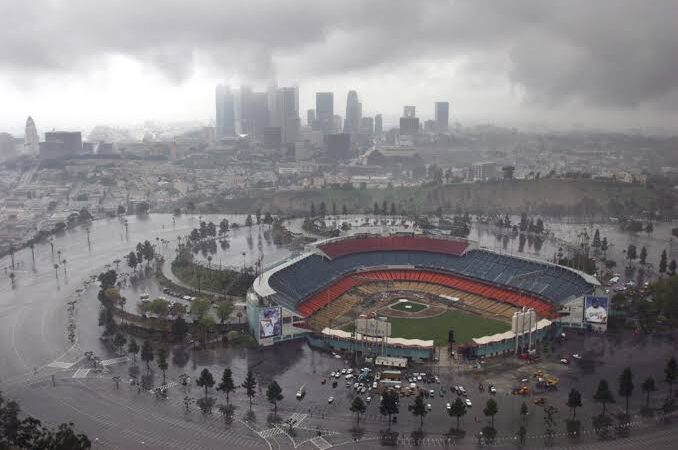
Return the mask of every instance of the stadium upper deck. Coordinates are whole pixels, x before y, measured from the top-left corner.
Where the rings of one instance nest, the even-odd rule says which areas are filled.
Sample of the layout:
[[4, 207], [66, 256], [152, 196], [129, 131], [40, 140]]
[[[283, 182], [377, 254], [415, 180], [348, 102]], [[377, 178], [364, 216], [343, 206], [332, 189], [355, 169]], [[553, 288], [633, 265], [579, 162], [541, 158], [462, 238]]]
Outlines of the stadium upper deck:
[[535, 307], [543, 316], [551, 315], [555, 305], [592, 292], [598, 283], [595, 278], [568, 268], [544, 262], [495, 253], [487, 250], [475, 249], [468, 241], [435, 236], [409, 234], [392, 236], [358, 235], [329, 240], [316, 244], [315, 250], [297, 257], [262, 274], [253, 286], [256, 293], [304, 316], [310, 315], [317, 309], [352, 287], [369, 281], [368, 272], [378, 272], [388, 279], [420, 279], [415, 273], [439, 274], [421, 279], [431, 283], [439, 283], [486, 295], [491, 298], [521, 306]]

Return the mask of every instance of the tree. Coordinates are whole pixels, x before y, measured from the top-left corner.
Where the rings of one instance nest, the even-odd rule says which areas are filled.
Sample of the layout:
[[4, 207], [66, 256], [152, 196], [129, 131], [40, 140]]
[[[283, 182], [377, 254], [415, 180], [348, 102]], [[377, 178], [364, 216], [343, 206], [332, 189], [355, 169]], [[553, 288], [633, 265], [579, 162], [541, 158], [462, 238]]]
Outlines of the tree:
[[326, 207], [326, 205], [324, 201], [321, 201], [321, 202], [319, 206], [319, 213], [320, 217], [324, 218], [325, 217], [327, 212]]
[[456, 428], [459, 429], [460, 418], [466, 414], [466, 406], [460, 397], [457, 397], [451, 405], [450, 409], [448, 410], [448, 414], [452, 417], [456, 417]]
[[262, 224], [261, 223], [261, 210], [262, 209], [258, 208], [255, 213], [256, 223], [258, 225]]
[[252, 372], [248, 370], [246, 377], [244, 381], [241, 386], [246, 390], [246, 394], [249, 399], [249, 406], [251, 411], [252, 405], [252, 401], [256, 394], [256, 387], [257, 383]]
[[655, 391], [656, 391], [656, 387], [654, 379], [651, 377], [647, 377], [644, 381], [641, 386], [641, 388], [646, 395], [646, 409], [649, 408], [650, 394]]
[[313, 218], [316, 216], [316, 211], [314, 202], [311, 203], [310, 212], [310, 217]]
[[627, 255], [626, 255], [628, 260], [631, 261], [635, 260], [637, 257], [637, 249], [635, 245], [634, 244], [630, 244], [627, 249]]
[[144, 257], [144, 258], [147, 262], [147, 266], [150, 262], [154, 258], [155, 254], [155, 250], [153, 246], [150, 241], [146, 240], [143, 245], [142, 249], [142, 253]]
[[342, 215], [348, 215], [348, 210], [346, 205], [344, 204], [343, 203], [342, 210]]
[[109, 271], [101, 273], [98, 277], [98, 281], [100, 282], [100, 286], [103, 291], [109, 288], [114, 287], [117, 279], [117, 274], [114, 269]]
[[398, 414], [399, 410], [398, 403], [398, 396], [395, 391], [389, 389], [383, 393], [381, 402], [380, 407], [380, 413], [385, 416], [388, 416], [388, 429], [390, 432], [392, 414]]
[[596, 228], [593, 239], [592, 244], [592, 245], [596, 250], [600, 248], [602, 244], [601, 240], [600, 235], [599, 229]]
[[221, 381], [217, 387], [217, 391], [222, 391], [226, 396], [227, 401], [227, 405], [230, 405], [230, 393], [235, 391], [236, 387], [234, 384], [232, 376], [232, 372], [230, 368], [225, 368], [223, 372]]
[[141, 352], [140, 356], [142, 361], [146, 362], [147, 366], [147, 372], [150, 372], [150, 362], [154, 361], [154, 356], [153, 349], [151, 345], [149, 340], [145, 340], [142, 345]]
[[198, 298], [191, 303], [191, 314], [196, 320], [200, 320], [209, 310], [210, 306], [210, 302], [206, 299]]
[[392, 202], [390, 208], [390, 215], [392, 216], [396, 216], [397, 214], [396, 206], [394, 202]]
[[415, 417], [420, 417], [420, 425], [419, 429], [423, 428], [423, 421], [428, 412], [424, 399], [423, 393], [420, 393], [415, 399], [414, 403], [409, 406], [408, 408]]
[[671, 261], [669, 265], [669, 274], [673, 276], [677, 275], [676, 274], [677, 264], [675, 259]]
[[665, 381], [669, 386], [669, 399], [672, 399], [673, 395], [672, 394], [672, 387], [674, 383], [678, 377], [678, 365], [675, 358], [671, 358], [667, 363], [664, 371], [665, 373]]
[[645, 232], [648, 233], [648, 234], [653, 232], [654, 231], [654, 227], [652, 222], [648, 222], [645, 227]]
[[643, 246], [641, 249], [639, 257], [640, 264], [645, 265], [646, 263], [647, 255], [647, 251], [646, 247]]
[[274, 220], [270, 212], [267, 211], [264, 216], [263, 223], [270, 226], [273, 222]]
[[183, 317], [179, 316], [173, 321], [171, 331], [172, 335], [178, 340], [182, 340], [185, 336], [188, 331], [188, 325]]
[[129, 252], [127, 256], [127, 264], [131, 269], [135, 271], [137, 270], [137, 266], [139, 263], [137, 260], [137, 254], [133, 252]]
[[572, 388], [568, 395], [567, 406], [571, 409], [573, 418], [576, 418], [576, 409], [582, 406], [581, 393], [576, 389]]
[[219, 226], [219, 231], [221, 235], [226, 234], [229, 230], [229, 221], [226, 219], [222, 219]]
[[609, 244], [607, 239], [605, 236], [602, 240], [601, 247], [601, 251], [602, 251], [604, 256], [606, 256], [606, 253], [609, 248]]
[[598, 386], [596, 391], [593, 397], [595, 401], [602, 404], [602, 416], [605, 416], [606, 412], [606, 405], [609, 403], [614, 403], [615, 401], [612, 393], [606, 380], [601, 379]]
[[254, 226], [253, 225], [253, 220], [251, 214], [248, 214], [245, 221], [245, 226], [250, 227]]
[[374, 215], [378, 215], [379, 213], [379, 206], [377, 202], [375, 200], [373, 207], [373, 213]]
[[233, 309], [232, 305], [230, 302], [224, 301], [224, 302], [220, 303], [217, 308], [217, 315], [219, 318], [222, 324], [227, 320], [231, 313]]
[[491, 424], [493, 428], [494, 426], [494, 417], [497, 413], [498, 411], [498, 407], [497, 403], [494, 399], [490, 398], [491, 399], [488, 399], [485, 407], [483, 410], [484, 415], [491, 418]]
[[524, 401], [521, 405], [520, 410], [520, 415], [521, 415], [523, 419], [523, 423], [524, 423], [529, 412], [527, 404]]
[[132, 354], [133, 359], [133, 363], [136, 364], [136, 356], [139, 352], [139, 346], [133, 336], [129, 341], [127, 351]]
[[168, 368], [168, 363], [167, 359], [168, 353], [166, 349], [161, 347], [158, 351], [158, 359], [157, 363], [158, 367], [162, 372], [163, 376], [163, 386], [166, 382], [166, 371]]
[[205, 367], [201, 372], [200, 376], [196, 381], [197, 386], [204, 388], [204, 395], [207, 399], [207, 393], [208, 389], [214, 386], [215, 381], [210, 371]]
[[626, 413], [628, 416], [629, 404], [629, 399], [633, 392], [634, 388], [633, 379], [633, 375], [631, 369], [628, 367], [623, 370], [619, 380], [619, 385], [618, 394], [626, 399]]
[[364, 414], [367, 408], [362, 398], [358, 396], [359, 397], [355, 397], [350, 407], [350, 411], [356, 415], [357, 421], [357, 425], [361, 424], [360, 423], [360, 418], [362, 414]]
[[122, 350], [127, 341], [126, 337], [121, 333], [119, 331], [114, 337], [113, 342], [114, 346], [118, 349], [119, 353], [122, 353]]
[[267, 393], [266, 393], [268, 401], [274, 405], [274, 418], [278, 417], [277, 416], [277, 403], [283, 399], [282, 390], [278, 383], [274, 380], [269, 384], [267, 389]]
[[665, 248], [662, 252], [660, 261], [659, 266], [659, 272], [662, 273], [666, 273], [668, 264], [667, 261], [667, 254]]

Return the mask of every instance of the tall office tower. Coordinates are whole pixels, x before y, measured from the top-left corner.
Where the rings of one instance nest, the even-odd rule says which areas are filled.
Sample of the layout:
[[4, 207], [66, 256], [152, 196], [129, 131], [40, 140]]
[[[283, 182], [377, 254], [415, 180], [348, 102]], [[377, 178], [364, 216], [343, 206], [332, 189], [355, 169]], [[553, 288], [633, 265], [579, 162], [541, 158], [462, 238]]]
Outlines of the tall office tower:
[[337, 131], [342, 129], [343, 117], [340, 115], [335, 114], [333, 117], [333, 122], [332, 129]]
[[362, 106], [358, 99], [357, 91], [352, 90], [348, 92], [347, 99], [346, 114], [344, 130], [345, 133], [353, 134], [359, 132], [360, 122], [362, 114]]
[[216, 138], [220, 139], [227, 136], [233, 136], [236, 130], [235, 125], [235, 105], [234, 96], [229, 87], [220, 84], [216, 88]]
[[33, 119], [29, 116], [26, 121], [25, 129], [24, 148], [24, 153], [31, 155], [37, 155], [39, 152], [39, 137], [36, 126]]
[[374, 118], [374, 131], [375, 135], [381, 135], [383, 132], [383, 119], [381, 114], [377, 114]]
[[77, 155], [82, 153], [83, 148], [81, 132], [52, 131], [52, 132], [45, 132], [45, 142], [40, 143], [40, 159], [59, 159]]
[[325, 134], [329, 134], [335, 131], [333, 124], [334, 110], [334, 100], [332, 92], [318, 92], [316, 95], [316, 117], [319, 123], [319, 129]]
[[316, 120], [316, 113], [315, 109], [308, 109], [307, 112], [307, 126], [312, 127], [313, 127], [313, 125]]
[[436, 131], [441, 132], [447, 131], [449, 126], [449, 102], [435, 102], [435, 115]]
[[297, 87], [283, 87], [276, 89], [275, 94], [274, 109], [271, 113], [271, 121], [270, 126], [281, 128], [281, 140], [283, 144], [291, 144], [295, 142], [297, 137], [300, 121], [297, 107], [298, 103]]
[[361, 119], [360, 128], [360, 134], [366, 137], [372, 137], [374, 133], [374, 119], [371, 117], [364, 117]]
[[415, 106], [404, 106], [403, 111], [403, 117], [400, 118], [400, 124], [399, 135], [417, 135], [419, 132], [419, 120], [416, 116], [415, 110]]
[[326, 141], [328, 158], [334, 161], [343, 161], [350, 158], [350, 146], [351, 138], [348, 133], [340, 133], [338, 134], [330, 134], [325, 137]]
[[247, 87], [242, 87], [239, 92], [235, 104], [235, 115], [236, 131], [241, 134], [246, 134], [251, 138], [261, 142], [263, 139], [263, 130], [267, 127], [269, 122], [268, 105], [268, 94], [265, 92], [255, 92]]

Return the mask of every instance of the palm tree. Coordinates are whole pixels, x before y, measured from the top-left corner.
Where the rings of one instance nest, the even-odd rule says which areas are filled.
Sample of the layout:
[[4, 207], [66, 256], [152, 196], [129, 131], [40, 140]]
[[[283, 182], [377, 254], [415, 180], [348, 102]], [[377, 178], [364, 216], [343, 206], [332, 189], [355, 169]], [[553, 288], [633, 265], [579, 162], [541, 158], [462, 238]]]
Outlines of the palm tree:
[[66, 268], [67, 260], [64, 258], [62, 261], [64, 271], [64, 275], [67, 276], [67, 270]]
[[58, 271], [59, 265], [55, 263], [53, 266], [54, 267], [57, 280], [58, 280]]

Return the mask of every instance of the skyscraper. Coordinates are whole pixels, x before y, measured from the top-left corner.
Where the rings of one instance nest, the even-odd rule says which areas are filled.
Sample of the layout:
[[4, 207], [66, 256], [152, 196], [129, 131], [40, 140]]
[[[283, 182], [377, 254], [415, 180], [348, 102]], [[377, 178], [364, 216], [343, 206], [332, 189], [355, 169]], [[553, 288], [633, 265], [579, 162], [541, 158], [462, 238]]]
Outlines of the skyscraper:
[[449, 102], [435, 102], [435, 115], [436, 131], [441, 132], [447, 131], [449, 126]]
[[316, 122], [316, 110], [314, 109], [308, 109], [307, 112], [307, 126], [312, 127], [314, 126], [314, 122]]
[[374, 118], [374, 131], [375, 135], [380, 136], [383, 132], [383, 119], [381, 114], [377, 114]]
[[400, 128], [399, 135], [415, 135], [419, 133], [419, 120], [416, 116], [415, 111], [415, 106], [404, 106], [403, 115], [400, 119]]
[[26, 121], [25, 129], [24, 148], [24, 153], [31, 155], [37, 155], [39, 152], [39, 137], [36, 126], [33, 119], [29, 116]]
[[333, 92], [318, 92], [316, 95], [316, 118], [319, 123], [319, 128], [325, 135], [334, 132], [333, 122], [334, 110], [333, 108], [334, 104]]
[[347, 97], [346, 115], [344, 129], [344, 133], [354, 134], [359, 132], [360, 122], [362, 115], [362, 106], [358, 99], [357, 91], [349, 90]]
[[216, 88], [215, 96], [216, 104], [216, 138], [220, 139], [227, 136], [233, 136], [236, 130], [235, 125], [235, 105], [234, 96], [229, 87], [220, 84]]
[[271, 115], [270, 125], [274, 127], [279, 127], [281, 131], [281, 139], [283, 144], [290, 144], [296, 141], [300, 123], [298, 111], [298, 95], [296, 87], [283, 87], [275, 90], [275, 98], [273, 102], [268, 102], [273, 106], [273, 110], [270, 111]]
[[268, 105], [268, 94], [265, 92], [256, 92], [247, 87], [242, 87], [235, 103], [235, 113], [236, 131], [241, 134], [246, 134], [252, 138], [259, 141], [263, 141], [263, 130], [267, 127], [269, 122]]
[[403, 117], [406, 118], [412, 118], [416, 117], [416, 108], [415, 106], [405, 105], [403, 109]]

